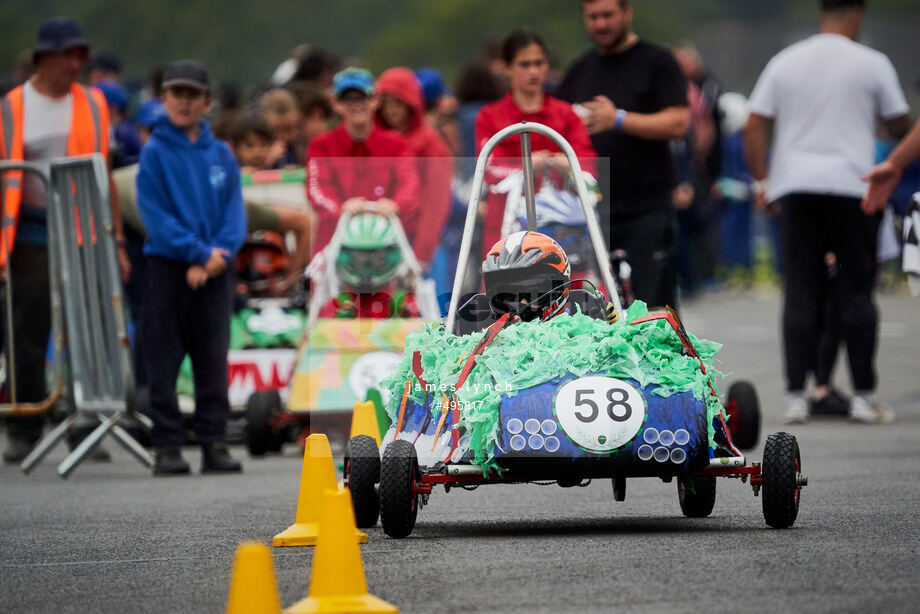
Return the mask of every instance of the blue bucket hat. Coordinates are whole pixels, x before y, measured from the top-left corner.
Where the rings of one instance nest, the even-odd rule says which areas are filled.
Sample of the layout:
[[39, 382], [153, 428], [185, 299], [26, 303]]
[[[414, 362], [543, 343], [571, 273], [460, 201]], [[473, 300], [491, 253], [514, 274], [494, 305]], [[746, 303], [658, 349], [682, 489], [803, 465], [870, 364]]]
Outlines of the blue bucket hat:
[[43, 22], [39, 27], [36, 44], [33, 53], [33, 58], [42, 53], [61, 53], [76, 47], [82, 47], [89, 50], [90, 46], [82, 27], [76, 20], [68, 17], [54, 17]]
[[334, 96], [337, 98], [349, 90], [356, 90], [368, 96], [374, 95], [374, 79], [371, 73], [365, 69], [350, 67], [336, 74], [333, 79], [333, 84]]

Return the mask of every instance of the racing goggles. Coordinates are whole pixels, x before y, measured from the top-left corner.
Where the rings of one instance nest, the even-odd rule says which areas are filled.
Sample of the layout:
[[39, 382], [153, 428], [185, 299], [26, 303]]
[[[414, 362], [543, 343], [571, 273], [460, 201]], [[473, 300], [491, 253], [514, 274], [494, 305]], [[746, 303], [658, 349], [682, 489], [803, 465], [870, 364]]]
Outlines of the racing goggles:
[[356, 272], [377, 273], [388, 270], [400, 263], [401, 255], [398, 247], [394, 246], [380, 249], [356, 249], [344, 248], [340, 250], [338, 257], [338, 263]]
[[491, 311], [497, 316], [507, 313], [519, 316], [522, 321], [530, 321], [542, 318], [545, 313], [558, 301], [562, 298], [567, 286], [564, 280], [543, 277], [516, 281], [507, 281], [487, 288], [487, 294]]

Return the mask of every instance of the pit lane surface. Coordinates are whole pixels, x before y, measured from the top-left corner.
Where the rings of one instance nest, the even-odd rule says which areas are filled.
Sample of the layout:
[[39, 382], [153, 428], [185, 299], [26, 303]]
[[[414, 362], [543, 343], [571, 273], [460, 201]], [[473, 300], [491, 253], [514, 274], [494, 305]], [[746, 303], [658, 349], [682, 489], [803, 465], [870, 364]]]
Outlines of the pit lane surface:
[[[786, 428], [798, 437], [808, 481], [796, 526], [789, 530], [769, 530], [749, 486], [737, 480], [719, 479], [716, 507], [709, 519], [686, 519], [680, 513], [675, 485], [651, 479], [628, 480], [626, 502], [614, 503], [610, 481], [596, 481], [586, 488], [528, 485], [483, 487], [473, 492], [435, 490], [411, 537], [393, 541], [378, 528], [369, 530], [369, 543], [361, 547], [369, 590], [408, 612], [750, 612], [916, 612], [920, 597], [917, 504], [920, 499], [920, 400], [918, 303], [905, 296], [881, 296], [880, 391], [899, 414], [895, 425], [865, 426], [826, 421], [781, 428], [782, 384], [779, 345], [779, 298], [777, 293], [734, 295], [723, 292], [684, 306], [686, 328], [696, 335], [724, 342], [721, 370], [731, 373], [720, 388], [739, 377], [756, 381], [764, 413], [763, 434]], [[114, 464], [84, 464], [65, 482], [54, 471], [64, 452], [56, 451], [28, 477], [14, 467], [0, 466], [0, 612], [222, 612], [225, 606], [233, 552], [240, 540], [268, 541], [293, 521], [301, 458], [291, 446], [283, 457], [245, 460], [243, 475], [154, 479], [110, 441]], [[290, 605], [307, 594], [312, 548], [285, 548], [273, 550], [283, 605]], [[837, 380], [847, 389], [848, 376], [841, 360]], [[191, 448], [185, 454], [197, 471], [199, 455]], [[762, 446], [751, 455], [760, 460]]]

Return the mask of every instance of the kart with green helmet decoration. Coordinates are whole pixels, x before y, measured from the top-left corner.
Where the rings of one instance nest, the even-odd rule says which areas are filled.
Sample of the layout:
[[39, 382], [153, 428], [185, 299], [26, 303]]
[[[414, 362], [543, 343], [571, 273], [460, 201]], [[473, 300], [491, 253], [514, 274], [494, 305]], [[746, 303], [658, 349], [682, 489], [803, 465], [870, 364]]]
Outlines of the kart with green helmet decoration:
[[440, 317], [432, 283], [423, 279], [421, 270], [397, 216], [388, 217], [372, 212], [354, 214], [342, 213], [331, 242], [312, 259], [305, 273], [311, 284], [311, 295], [304, 333], [300, 340], [287, 385], [282, 389], [259, 392], [251, 396], [247, 408], [246, 436], [250, 455], [257, 456], [280, 450], [286, 441], [309, 434], [310, 426], [322, 425], [328, 430], [342, 429], [346, 424], [356, 402], [379, 399], [378, 383], [391, 373], [399, 361], [407, 335], [422, 329], [426, 320], [433, 321]]
[[[559, 134], [543, 125], [524, 122], [502, 129], [485, 144], [477, 164], [457, 270], [464, 271], [468, 263], [480, 192], [489, 155], [497, 143], [510, 136], [521, 134], [529, 230], [507, 236], [490, 250], [483, 268], [486, 292], [461, 300], [458, 275], [445, 324], [429, 326], [408, 338], [400, 366], [382, 384], [386, 411], [391, 424], [379, 447], [365, 435], [350, 439], [345, 479], [361, 526], [374, 526], [379, 516], [384, 532], [395, 539], [412, 533], [418, 513], [439, 484], [445, 491], [524, 482], [554, 482], [566, 488], [597, 479], [611, 479], [615, 501], [624, 500], [627, 478], [652, 477], [677, 484], [679, 506], [686, 517], [707, 517], [714, 507], [716, 478], [724, 475], [749, 483], [762, 499], [766, 524], [780, 529], [794, 524], [801, 490], [807, 483], [796, 438], [785, 432], [768, 436], [762, 464], [748, 461], [735, 442], [716, 382], [715, 356], [721, 345], [688, 334], [673, 309], [651, 314], [640, 300], [626, 310], [619, 304], [606, 250], [583, 182], [576, 182], [606, 295], [573, 287], [566, 255], [553, 239], [537, 232], [528, 134], [534, 131], [553, 140], [563, 150], [576, 178], [581, 170], [573, 150]], [[753, 388], [748, 385], [733, 407], [735, 414], [758, 414]]]

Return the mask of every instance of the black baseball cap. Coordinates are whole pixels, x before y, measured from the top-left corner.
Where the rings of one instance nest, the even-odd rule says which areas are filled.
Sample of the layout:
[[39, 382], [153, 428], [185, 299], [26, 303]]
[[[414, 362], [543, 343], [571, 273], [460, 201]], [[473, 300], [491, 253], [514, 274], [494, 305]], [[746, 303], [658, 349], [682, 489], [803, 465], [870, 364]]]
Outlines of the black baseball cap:
[[187, 87], [205, 92], [209, 92], [209, 76], [207, 70], [204, 65], [199, 62], [192, 60], [178, 60], [168, 65], [164, 71], [162, 82], [162, 89], [168, 89], [172, 87]]
[[39, 27], [36, 44], [33, 53], [33, 58], [43, 53], [61, 53], [78, 46], [89, 50], [90, 46], [82, 27], [76, 20], [68, 17], [54, 17], [43, 22]]

